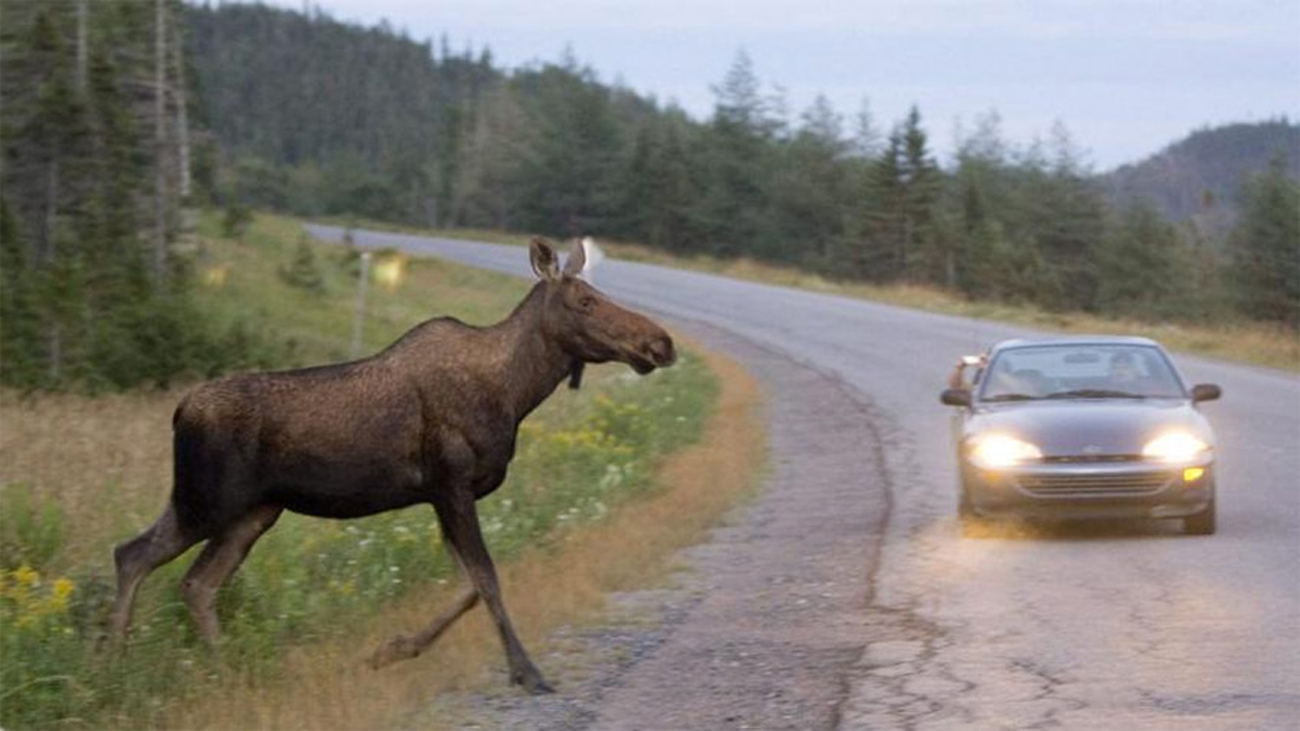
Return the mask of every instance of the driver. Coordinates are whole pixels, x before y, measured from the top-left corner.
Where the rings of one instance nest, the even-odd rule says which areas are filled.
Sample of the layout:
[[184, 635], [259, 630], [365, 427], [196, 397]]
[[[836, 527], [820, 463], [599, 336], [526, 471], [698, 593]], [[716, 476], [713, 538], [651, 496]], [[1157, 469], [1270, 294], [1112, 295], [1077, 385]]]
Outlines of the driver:
[[1109, 378], [1112, 383], [1122, 385], [1135, 383], [1142, 378], [1133, 355], [1126, 352], [1120, 352], [1112, 356], [1109, 366]]

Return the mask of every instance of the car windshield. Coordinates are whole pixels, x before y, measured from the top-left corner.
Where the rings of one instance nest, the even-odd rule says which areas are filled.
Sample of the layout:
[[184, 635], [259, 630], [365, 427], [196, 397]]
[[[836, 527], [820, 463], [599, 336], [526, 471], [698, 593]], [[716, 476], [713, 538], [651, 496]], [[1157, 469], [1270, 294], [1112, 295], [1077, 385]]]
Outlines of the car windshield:
[[999, 352], [983, 374], [980, 399], [993, 402], [1048, 399], [1127, 398], [1184, 398], [1183, 387], [1162, 352], [1156, 347], [1118, 344], [1090, 344], [1086, 345], [1051, 345], [1010, 348]]

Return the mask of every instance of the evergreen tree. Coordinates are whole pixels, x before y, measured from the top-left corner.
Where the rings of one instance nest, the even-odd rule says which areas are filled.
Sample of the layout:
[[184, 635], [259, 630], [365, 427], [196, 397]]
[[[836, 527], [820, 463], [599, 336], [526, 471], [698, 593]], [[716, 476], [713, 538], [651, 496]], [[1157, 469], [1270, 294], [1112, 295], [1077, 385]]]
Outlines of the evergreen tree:
[[175, 149], [187, 136], [178, 132], [180, 95], [174, 87], [184, 79], [175, 70], [177, 27], [166, 20], [177, 13], [174, 0], [144, 4], [125, 0], [38, 4], [0, 0], [0, 66], [0, 156], [6, 162], [0, 172], [0, 287], [0, 360], [0, 380], [23, 388], [124, 387], [147, 381], [163, 383], [181, 372], [230, 361], [187, 298], [188, 280], [173, 275], [177, 264], [167, 256], [169, 244], [177, 233], [186, 155]]
[[879, 281], [893, 281], [903, 279], [933, 279], [935, 270], [947, 263], [938, 247], [941, 241], [935, 222], [935, 210], [944, 181], [928, 149], [927, 138], [920, 124], [920, 113], [913, 106], [904, 121], [895, 127], [879, 157], [870, 164], [863, 181], [858, 214], [858, 244], [850, 259], [861, 275]]
[[842, 120], [824, 96], [818, 96], [810, 108], [803, 114], [802, 125], [791, 140], [781, 146], [779, 161], [772, 183], [772, 212], [770, 230], [782, 247], [777, 250], [779, 257], [795, 262], [807, 263], [826, 269], [834, 268], [833, 256], [845, 235], [845, 216], [852, 194], [847, 168], [843, 163], [851, 145], [844, 138]]
[[861, 183], [856, 240], [846, 250], [840, 258], [854, 276], [878, 282], [895, 281], [903, 277], [905, 270], [904, 254], [907, 235], [904, 214], [907, 199], [906, 184], [903, 176], [904, 162], [904, 147], [901, 132], [896, 128], [890, 135], [879, 157], [869, 165]]
[[[903, 222], [901, 261], [904, 272], [909, 278], [932, 281], [943, 281], [954, 286], [954, 262], [950, 250], [945, 250], [935, 229], [934, 212], [942, 182], [938, 167], [929, 151], [927, 135], [921, 126], [919, 109], [914, 105], [903, 123], [902, 132], [903, 152], [900, 171], [903, 193], [899, 214]], [[942, 280], [938, 274], [940, 270], [946, 273]]]
[[867, 160], [875, 158], [880, 153], [880, 132], [877, 128], [875, 118], [869, 100], [864, 97], [861, 102], [860, 108], [856, 117], [856, 126], [852, 146], [852, 151], [857, 157]]
[[622, 214], [623, 225], [620, 235], [673, 251], [684, 251], [699, 245], [700, 234], [691, 214], [699, 193], [686, 139], [690, 122], [681, 109], [671, 109], [662, 119], [644, 124], [638, 133], [625, 168], [622, 190], [623, 199], [618, 207]]
[[516, 205], [524, 188], [524, 162], [530, 158], [536, 148], [539, 131], [531, 122], [518, 94], [502, 82], [486, 91], [476, 104], [472, 115], [473, 125], [457, 150], [456, 176], [453, 182], [452, 209], [445, 223], [450, 225], [505, 229], [522, 227]]
[[968, 137], [959, 136], [955, 168], [944, 202], [948, 217], [957, 222], [947, 234], [950, 238], [947, 248], [953, 258], [955, 286], [968, 295], [979, 298], [1025, 300], [1028, 296], [1023, 283], [1034, 279], [1031, 274], [1037, 267], [1031, 246], [1015, 239], [1012, 228], [1016, 214], [1011, 190], [1016, 173], [1007, 157], [1007, 146], [1001, 135], [999, 114], [991, 112], [977, 119], [976, 130]]
[[318, 293], [324, 292], [325, 286], [323, 277], [316, 259], [314, 251], [305, 235], [299, 238], [290, 262], [279, 270], [280, 278], [291, 286]]
[[1233, 260], [1234, 284], [1241, 310], [1250, 317], [1284, 323], [1292, 328], [1300, 324], [1300, 183], [1286, 175], [1283, 159], [1276, 158], [1268, 170], [1248, 181], [1242, 190], [1243, 216], [1230, 237]]
[[1050, 151], [1052, 160], [1046, 161], [1040, 148], [1031, 148], [1022, 164], [1026, 168], [1019, 181], [1024, 210], [1025, 224], [1044, 264], [1035, 299], [1038, 303], [1056, 310], [1074, 309], [1093, 310], [1097, 305], [1096, 250], [1104, 235], [1105, 205], [1101, 192], [1064, 126], [1058, 123], [1053, 129]]
[[748, 54], [741, 49], [722, 83], [712, 88], [716, 99], [713, 117], [705, 136], [705, 194], [699, 205], [698, 215], [708, 237], [710, 248], [717, 253], [733, 254], [745, 251], [763, 254], [765, 215], [768, 204], [768, 156], [776, 123], [769, 114], [769, 103], [760, 93], [760, 83]]
[[535, 147], [522, 163], [524, 184], [517, 202], [521, 224], [532, 230], [563, 236], [602, 234], [613, 225], [618, 166], [622, 158], [623, 142], [614, 121], [608, 90], [599, 84], [589, 69], [581, 69], [570, 58], [562, 66], [550, 65], [521, 81], [526, 85], [529, 116], [539, 128]]
[[1176, 231], [1148, 205], [1137, 204], [1124, 211], [1118, 221], [1112, 225], [1098, 248], [1096, 265], [1099, 283], [1097, 296], [1099, 309], [1112, 313], [1156, 317], [1166, 315], [1178, 303], [1176, 295], [1188, 284], [1188, 259], [1182, 250]]

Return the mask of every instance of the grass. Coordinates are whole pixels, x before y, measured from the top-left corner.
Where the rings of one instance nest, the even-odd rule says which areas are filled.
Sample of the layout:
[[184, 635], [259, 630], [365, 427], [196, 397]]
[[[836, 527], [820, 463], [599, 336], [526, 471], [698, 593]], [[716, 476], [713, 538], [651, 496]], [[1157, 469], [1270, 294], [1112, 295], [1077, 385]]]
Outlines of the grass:
[[[1109, 318], [1081, 312], [1054, 313], [1030, 306], [969, 299], [936, 287], [908, 284], [877, 285], [833, 280], [791, 266], [771, 264], [747, 258], [721, 258], [703, 254], [677, 255], [638, 244], [600, 241], [611, 255], [620, 259], [699, 271], [751, 281], [875, 301], [931, 312], [996, 321], [1039, 329], [1079, 334], [1139, 335], [1157, 339], [1173, 350], [1226, 360], [1300, 372], [1300, 331], [1280, 325], [1247, 321], [1214, 323], [1195, 323], [1180, 321], [1146, 322], [1133, 319]], [[331, 220], [337, 225], [414, 234], [437, 235], [515, 245], [526, 244], [528, 236], [493, 231], [462, 229], [433, 232], [405, 226], [367, 221]]]
[[[187, 557], [160, 569], [141, 592], [131, 650], [123, 657], [92, 652], [112, 597], [110, 547], [146, 527], [160, 512], [170, 487], [170, 412], [182, 392], [27, 397], [0, 391], [0, 710], [0, 726], [15, 728], [59, 726], [120, 727], [374, 726], [414, 695], [429, 692], [427, 660], [358, 679], [355, 660], [386, 635], [421, 627], [453, 578], [429, 510], [414, 508], [355, 521], [335, 522], [287, 516], [264, 538], [219, 600], [226, 634], [219, 659], [200, 649], [176, 588]], [[560, 392], [525, 422], [509, 480], [480, 506], [484, 529], [503, 574], [512, 612], [526, 638], [576, 615], [566, 607], [594, 607], [605, 588], [646, 575], [643, 561], [696, 536], [736, 492], [706, 495], [726, 477], [715, 472], [692, 484], [662, 460], [703, 439], [709, 444], [746, 431], [713, 369], [690, 350], [676, 367], [639, 379], [622, 367], [591, 368], [581, 393]], [[281, 272], [298, 248], [298, 225], [286, 219], [262, 217], [238, 243], [215, 235], [215, 219], [204, 218], [196, 267], [207, 288], [198, 296], [218, 317], [262, 322], [287, 363], [332, 361], [347, 354], [356, 272], [336, 247], [310, 244], [324, 289], [289, 286]], [[434, 261], [406, 261], [400, 286], [371, 288], [363, 352], [371, 352], [430, 314], [450, 313], [480, 324], [502, 318], [524, 293], [525, 282]], [[451, 641], [434, 648], [446, 684], [459, 683], [487, 658], [500, 659], [492, 630], [467, 622], [463, 652]], [[733, 416], [722, 436], [703, 430], [719, 404]], [[749, 463], [727, 466], [730, 481], [743, 485], [752, 471]], [[601, 575], [593, 579], [567, 570], [585, 560]], [[715, 461], [732, 459], [725, 444], [706, 453]], [[678, 516], [646, 522], [654, 505]], [[596, 533], [608, 537], [602, 548], [582, 548]], [[716, 501], [719, 507], [696, 512], [691, 500]]]

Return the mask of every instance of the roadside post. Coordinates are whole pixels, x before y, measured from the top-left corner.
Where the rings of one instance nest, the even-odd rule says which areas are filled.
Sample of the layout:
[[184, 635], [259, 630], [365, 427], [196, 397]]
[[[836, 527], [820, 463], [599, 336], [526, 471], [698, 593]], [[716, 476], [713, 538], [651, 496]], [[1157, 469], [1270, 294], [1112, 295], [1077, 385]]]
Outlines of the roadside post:
[[365, 306], [371, 256], [370, 251], [361, 252], [360, 259], [361, 264], [359, 276], [358, 289], [350, 350], [350, 359], [357, 359], [360, 354], [365, 313]]

